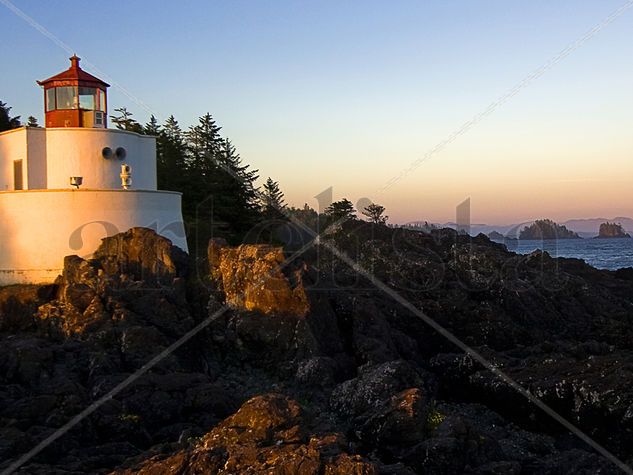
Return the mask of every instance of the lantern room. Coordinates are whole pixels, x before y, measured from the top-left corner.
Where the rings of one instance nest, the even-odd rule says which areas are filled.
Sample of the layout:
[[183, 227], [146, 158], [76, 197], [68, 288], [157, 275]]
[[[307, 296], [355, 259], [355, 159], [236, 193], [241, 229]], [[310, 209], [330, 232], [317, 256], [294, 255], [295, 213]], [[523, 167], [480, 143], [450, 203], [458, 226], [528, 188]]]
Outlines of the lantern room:
[[107, 109], [106, 90], [109, 85], [81, 69], [79, 65], [80, 58], [74, 55], [70, 59], [71, 65], [68, 70], [37, 83], [44, 88], [45, 118], [45, 126], [49, 128], [66, 127], [105, 128], [107, 124]]

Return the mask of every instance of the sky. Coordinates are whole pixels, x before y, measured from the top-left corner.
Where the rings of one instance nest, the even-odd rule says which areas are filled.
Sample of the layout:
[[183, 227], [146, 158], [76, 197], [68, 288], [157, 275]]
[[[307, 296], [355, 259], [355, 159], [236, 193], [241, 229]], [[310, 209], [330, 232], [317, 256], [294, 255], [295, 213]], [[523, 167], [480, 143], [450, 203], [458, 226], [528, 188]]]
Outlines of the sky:
[[[11, 0], [36, 26], [7, 7], [9, 0], [0, 0], [0, 22], [2, 26], [0, 99], [13, 107], [12, 114], [43, 119], [43, 97], [35, 82], [67, 69], [69, 50], [81, 56], [83, 68], [110, 83], [109, 110], [124, 106], [142, 123], [153, 113], [162, 123], [172, 113], [185, 128], [209, 111], [246, 161], [265, 178], [278, 181], [290, 205], [319, 207], [315, 197], [331, 187], [334, 199], [370, 200], [385, 206], [392, 222], [455, 220], [455, 206], [470, 197], [472, 222], [495, 224], [521, 222], [544, 217], [562, 221], [571, 218], [633, 216], [633, 7], [627, 10], [585, 41], [578, 41], [630, 0], [546, 0], [328, 1], [256, 1], [110, 2]], [[569, 54], [553, 62], [568, 46], [576, 44]], [[523, 82], [514, 95], [507, 94]]]

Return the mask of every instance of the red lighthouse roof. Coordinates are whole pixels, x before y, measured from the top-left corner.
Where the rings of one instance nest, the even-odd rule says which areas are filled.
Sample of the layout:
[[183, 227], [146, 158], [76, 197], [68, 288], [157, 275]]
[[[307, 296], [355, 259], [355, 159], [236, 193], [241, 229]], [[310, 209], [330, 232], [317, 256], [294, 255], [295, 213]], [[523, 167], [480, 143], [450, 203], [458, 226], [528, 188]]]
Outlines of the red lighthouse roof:
[[68, 85], [78, 85], [92, 87], [109, 87], [109, 84], [84, 71], [79, 65], [80, 58], [74, 55], [70, 58], [71, 64], [69, 69], [47, 79], [36, 82], [41, 86], [45, 86], [52, 87]]
[[79, 127], [102, 128], [107, 127], [107, 89], [109, 85], [98, 78], [82, 70], [79, 65], [80, 58], [74, 55], [70, 58], [71, 64], [69, 69], [37, 83], [44, 88], [45, 117], [46, 127]]

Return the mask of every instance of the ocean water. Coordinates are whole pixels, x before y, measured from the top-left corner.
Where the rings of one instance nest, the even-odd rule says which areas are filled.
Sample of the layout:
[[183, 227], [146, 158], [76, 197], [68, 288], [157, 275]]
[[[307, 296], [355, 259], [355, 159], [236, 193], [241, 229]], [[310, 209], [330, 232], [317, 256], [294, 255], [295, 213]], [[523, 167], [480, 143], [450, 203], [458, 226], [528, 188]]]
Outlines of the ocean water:
[[590, 238], [584, 239], [542, 240], [524, 240], [514, 241], [508, 240], [504, 242], [510, 251], [522, 254], [528, 254], [538, 249], [546, 251], [554, 257], [565, 257], [581, 259], [596, 268], [614, 270], [626, 267], [633, 267], [633, 238], [609, 239]]

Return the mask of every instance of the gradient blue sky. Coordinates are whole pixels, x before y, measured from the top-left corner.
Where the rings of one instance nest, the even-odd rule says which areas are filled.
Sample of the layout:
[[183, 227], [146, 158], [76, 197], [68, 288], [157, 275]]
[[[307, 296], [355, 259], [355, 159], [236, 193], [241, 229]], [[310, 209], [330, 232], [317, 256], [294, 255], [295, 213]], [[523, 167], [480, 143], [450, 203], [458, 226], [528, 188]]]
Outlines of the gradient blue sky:
[[[134, 98], [127, 97], [119, 87], [110, 88], [110, 109], [124, 105], [143, 123], [152, 111], [161, 121], [172, 113], [185, 128], [209, 110], [249, 164], [279, 181], [291, 205], [317, 204], [313, 197], [332, 185], [335, 198], [369, 198], [385, 205], [394, 221], [454, 219], [456, 205], [470, 196], [474, 222], [507, 223], [548, 216], [554, 219], [633, 214], [633, 8], [629, 10], [575, 52], [434, 157], [385, 192], [377, 190], [505, 92], [623, 5], [625, 0], [500, 1], [287, 1], [93, 2], [17, 0], [13, 3], [79, 54], [87, 71], [91, 62], [100, 70], [103, 79], [121, 84]], [[67, 68], [68, 53], [0, 3], [2, 73], [0, 77], [0, 99], [12, 106], [14, 114], [42, 116], [42, 95], [35, 82]]]

